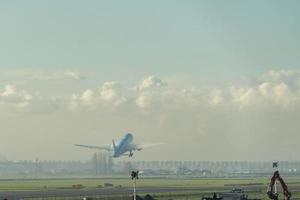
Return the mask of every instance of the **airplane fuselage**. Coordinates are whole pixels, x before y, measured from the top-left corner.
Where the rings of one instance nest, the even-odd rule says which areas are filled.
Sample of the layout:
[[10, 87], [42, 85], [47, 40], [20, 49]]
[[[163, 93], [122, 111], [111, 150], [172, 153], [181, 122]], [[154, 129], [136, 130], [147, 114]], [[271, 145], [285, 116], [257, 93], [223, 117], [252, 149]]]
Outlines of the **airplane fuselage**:
[[133, 135], [131, 133], [127, 133], [122, 140], [117, 143], [113, 148], [112, 156], [115, 158], [119, 157], [128, 152], [130, 153], [129, 156], [132, 155], [132, 151], [136, 150], [135, 145], [132, 143], [133, 139]]

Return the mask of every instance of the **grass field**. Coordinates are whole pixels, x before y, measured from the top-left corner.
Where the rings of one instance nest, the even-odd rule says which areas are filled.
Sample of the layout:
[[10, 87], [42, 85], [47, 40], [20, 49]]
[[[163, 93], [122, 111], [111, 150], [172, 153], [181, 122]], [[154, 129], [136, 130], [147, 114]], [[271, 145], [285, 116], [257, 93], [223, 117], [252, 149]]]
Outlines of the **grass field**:
[[[220, 191], [225, 191], [232, 187], [237, 187], [241, 186], [247, 190], [247, 186], [256, 185], [260, 186], [261, 190], [257, 191], [248, 192], [250, 198], [261, 198], [266, 199], [266, 191], [269, 178], [261, 177], [259, 178], [243, 178], [239, 179], [227, 178], [218, 178], [208, 179], [204, 178], [198, 179], [163, 179], [141, 178], [138, 182], [138, 187], [194, 187], [205, 188], [200, 192], [191, 192], [183, 193], [185, 192], [173, 193], [159, 193], [153, 194], [159, 199], [165, 200], [170, 198], [175, 199], [200, 199], [204, 195], [208, 195], [216, 191], [215, 187]], [[0, 180], [0, 191], [13, 191], [36, 190], [44, 190], [64, 188], [69, 188], [73, 185], [80, 184], [84, 186], [84, 189], [95, 188], [106, 183], [114, 184], [114, 186], [131, 187], [133, 182], [129, 179], [121, 178], [101, 178], [97, 179], [48, 179], [26, 180]], [[287, 186], [300, 189], [300, 177], [290, 177], [286, 178]], [[299, 199], [299, 192], [293, 192], [293, 199]], [[77, 199], [75, 198], [60, 198], [63, 199]], [[117, 199], [126, 199], [126, 197], [121, 197]], [[54, 198], [46, 198], [50, 200]], [[55, 199], [61, 199], [56, 197]], [[219, 188], [224, 188], [223, 190]]]
[[[0, 180], [0, 191], [25, 190], [32, 190], [53, 189], [63, 187], [70, 187], [76, 184], [80, 184], [88, 188], [94, 188], [105, 183], [111, 183], [115, 186], [120, 185], [124, 187], [129, 187], [132, 185], [132, 181], [128, 178], [101, 178], [97, 179], [47, 179], [25, 180], [17, 180], [19, 179], [11, 180]], [[147, 178], [142, 178], [138, 181], [138, 185], [144, 187], [210, 187], [227, 186], [254, 184], [262, 184], [266, 185], [270, 182], [268, 178], [242, 178], [238, 179], [228, 178], [215, 178], [209, 179], [205, 178], [197, 179], [177, 179]], [[300, 177], [294, 177], [292, 178], [287, 178], [286, 182], [293, 185], [298, 184], [300, 185]]]
[[[132, 184], [131, 180], [123, 178], [117, 179], [113, 178], [113, 179], [106, 178], [104, 179], [48, 179], [26, 180], [0, 180], [0, 191], [5, 191], [28, 190], [35, 190], [52, 189], [66, 187], [70, 187], [76, 184], [80, 184], [87, 188], [94, 188], [105, 183], [111, 183], [115, 186], [130, 187]], [[267, 179], [260, 178], [246, 179], [159, 179], [143, 178], [138, 181], [138, 185], [142, 187], [210, 187], [214, 187], [228, 185], [250, 184], [257, 183], [267, 184]], [[299, 179], [293, 179], [294, 182]]]

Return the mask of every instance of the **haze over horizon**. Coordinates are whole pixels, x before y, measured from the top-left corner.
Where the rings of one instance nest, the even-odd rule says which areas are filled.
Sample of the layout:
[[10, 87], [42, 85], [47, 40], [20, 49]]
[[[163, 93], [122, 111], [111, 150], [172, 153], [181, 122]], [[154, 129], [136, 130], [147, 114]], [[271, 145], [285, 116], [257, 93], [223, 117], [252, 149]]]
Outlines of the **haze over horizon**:
[[166, 143], [163, 145], [135, 153], [133, 160], [300, 160], [297, 154], [300, 149], [298, 142], [300, 126], [300, 44], [299, 1], [238, 1], [232, 0], [224, 2], [202, 1], [96, 1], [26, 1], [0, 1], [0, 23], [2, 30], [0, 34], [0, 85], [1, 155], [5, 155], [8, 159], [75, 160], [88, 160], [94, 151], [76, 148], [73, 144], [78, 143], [96, 145], [111, 143], [111, 139], [120, 139], [124, 133], [131, 132], [139, 143]]

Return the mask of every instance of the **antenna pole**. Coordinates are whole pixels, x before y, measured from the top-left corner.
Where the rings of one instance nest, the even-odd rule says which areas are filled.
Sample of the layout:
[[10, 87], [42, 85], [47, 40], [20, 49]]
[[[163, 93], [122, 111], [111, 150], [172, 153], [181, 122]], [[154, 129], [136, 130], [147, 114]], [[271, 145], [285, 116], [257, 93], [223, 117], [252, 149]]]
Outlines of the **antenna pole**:
[[[275, 194], [279, 194], [277, 192], [277, 180], [275, 180], [274, 186], [274, 190]], [[275, 170], [278, 170], [278, 162], [273, 162], [273, 168], [275, 168]]]
[[133, 181], [133, 200], [136, 200], [136, 182], [139, 177], [138, 178], [139, 172], [140, 171], [132, 171], [131, 174], [131, 178]]
[[134, 193], [133, 196], [134, 198], [132, 199], [136, 200], [136, 179], [134, 179], [134, 186], [133, 190], [134, 188], [133, 193]]

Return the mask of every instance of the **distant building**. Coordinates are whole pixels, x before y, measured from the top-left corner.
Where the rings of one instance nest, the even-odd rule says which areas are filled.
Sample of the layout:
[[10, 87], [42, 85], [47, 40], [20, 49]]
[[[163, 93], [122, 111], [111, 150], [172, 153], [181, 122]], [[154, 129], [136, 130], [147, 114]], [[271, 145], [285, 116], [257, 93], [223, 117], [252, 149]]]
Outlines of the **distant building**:
[[96, 175], [111, 175], [113, 171], [113, 165], [112, 158], [110, 154], [106, 152], [98, 152], [93, 155], [92, 162], [95, 174]]

